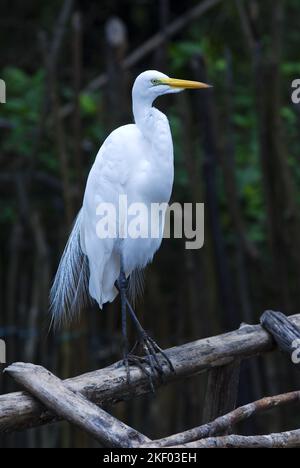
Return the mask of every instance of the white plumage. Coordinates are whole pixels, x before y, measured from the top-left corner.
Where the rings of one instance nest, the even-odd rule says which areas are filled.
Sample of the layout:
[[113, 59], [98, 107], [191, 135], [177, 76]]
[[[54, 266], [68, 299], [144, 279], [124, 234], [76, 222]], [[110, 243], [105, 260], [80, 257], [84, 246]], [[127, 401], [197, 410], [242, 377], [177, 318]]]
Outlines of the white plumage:
[[[151, 203], [168, 203], [171, 195], [174, 174], [172, 137], [167, 117], [153, 106], [153, 102], [159, 95], [178, 92], [187, 87], [192, 88], [208, 87], [200, 83], [171, 79], [158, 71], [147, 71], [138, 76], [134, 84], [132, 94], [135, 124], [123, 126], [112, 132], [105, 141], [99, 151], [88, 178], [82, 206], [60, 263], [51, 293], [51, 304], [54, 320], [59, 321], [67, 314], [75, 314], [90, 297], [97, 301], [101, 309], [105, 302], [112, 302], [118, 293], [115, 283], [120, 273], [120, 256], [122, 256], [124, 268], [127, 277], [132, 277], [133, 281], [139, 276], [135, 273], [142, 269], [150, 262], [161, 243], [162, 225], [159, 238], [108, 238], [104, 239], [97, 236], [96, 228], [98, 220], [97, 207], [101, 203], [110, 203], [117, 207], [120, 195], [126, 195], [128, 204], [140, 202], [150, 208]], [[122, 231], [123, 226], [118, 224], [118, 232]]]

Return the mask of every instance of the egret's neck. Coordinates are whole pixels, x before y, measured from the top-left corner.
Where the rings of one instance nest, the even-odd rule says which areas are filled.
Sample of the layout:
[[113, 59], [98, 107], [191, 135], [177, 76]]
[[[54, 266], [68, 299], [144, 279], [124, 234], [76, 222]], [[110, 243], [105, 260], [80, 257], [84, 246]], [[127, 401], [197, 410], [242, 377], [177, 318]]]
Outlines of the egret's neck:
[[134, 119], [136, 124], [142, 132], [147, 136], [151, 130], [151, 121], [152, 109], [153, 100], [148, 97], [144, 97], [136, 96], [133, 92], [133, 111]]
[[151, 153], [154, 157], [158, 157], [159, 164], [168, 164], [173, 166], [173, 146], [171, 133], [168, 120], [166, 116], [152, 105], [153, 103], [153, 99], [146, 97], [141, 97], [140, 95], [133, 92], [133, 110], [135, 122], [137, 126], [144, 136], [150, 143], [153, 150]]

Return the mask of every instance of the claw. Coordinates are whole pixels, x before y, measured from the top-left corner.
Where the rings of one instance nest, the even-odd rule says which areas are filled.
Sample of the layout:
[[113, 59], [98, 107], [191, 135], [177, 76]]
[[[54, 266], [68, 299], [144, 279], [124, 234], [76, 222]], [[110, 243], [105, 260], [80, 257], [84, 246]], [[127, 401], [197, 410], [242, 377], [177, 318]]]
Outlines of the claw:
[[[142, 332], [139, 342], [145, 353], [145, 356], [138, 356], [130, 353], [124, 358], [123, 362], [125, 366], [126, 370], [127, 381], [128, 385], [131, 385], [130, 378], [130, 366], [135, 366], [139, 368], [143, 374], [147, 377], [152, 393], [155, 393], [155, 388], [153, 379], [157, 376], [163, 381], [164, 371], [163, 366], [158, 357], [158, 354], [160, 354], [167, 364], [169, 368], [172, 372], [175, 372], [174, 367], [168, 357], [152, 338], [147, 335], [145, 331]], [[137, 343], [134, 348], [136, 350]], [[147, 368], [149, 365], [150, 371]]]
[[149, 336], [147, 336], [148, 339], [156, 352], [157, 353], [162, 354], [160, 355], [164, 358], [168, 365], [171, 371], [175, 373], [175, 370], [173, 365], [171, 361], [164, 351], [160, 348], [158, 344]]
[[151, 369], [153, 373], [157, 372], [160, 376], [163, 373], [161, 364], [159, 362], [155, 352], [152, 347], [150, 343], [144, 337], [142, 344], [144, 350], [146, 354]]
[[129, 367], [130, 365], [138, 367], [141, 371], [147, 378], [148, 379], [152, 394], [153, 393], [155, 393], [155, 389], [153, 381], [153, 377], [151, 373], [147, 369], [145, 364], [149, 364], [145, 358], [133, 355], [128, 355], [124, 360], [123, 362], [127, 370], [127, 365], [129, 370], [129, 374], [127, 374], [127, 382], [129, 386], [130, 384], [130, 369]]
[[140, 335], [139, 343], [145, 353], [144, 362], [146, 362], [149, 366], [153, 375], [158, 375], [159, 378], [163, 379], [164, 372], [162, 360], [159, 359], [159, 353], [165, 361], [172, 372], [175, 372], [174, 368], [169, 358], [164, 352], [150, 336], [143, 330], [143, 331]]

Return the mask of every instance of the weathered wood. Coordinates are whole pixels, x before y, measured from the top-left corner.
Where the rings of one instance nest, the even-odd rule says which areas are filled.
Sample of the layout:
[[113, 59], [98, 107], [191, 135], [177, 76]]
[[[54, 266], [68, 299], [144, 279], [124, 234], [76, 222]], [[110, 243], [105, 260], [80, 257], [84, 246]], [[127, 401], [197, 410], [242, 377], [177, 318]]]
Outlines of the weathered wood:
[[165, 438], [153, 441], [145, 445], [145, 447], [162, 447], [180, 445], [215, 436], [223, 435], [235, 425], [244, 421], [255, 415], [260, 414], [271, 409], [286, 406], [292, 404], [300, 404], [300, 391], [297, 391], [270, 397], [267, 397], [240, 407], [229, 413], [220, 417], [209, 423], [186, 431], [178, 434], [175, 434]]
[[[240, 329], [223, 335], [196, 341], [166, 350], [167, 355], [171, 359], [175, 369], [175, 375], [165, 366], [165, 383], [191, 376], [213, 368], [231, 363], [237, 358], [245, 359], [271, 350], [275, 347], [272, 337], [259, 325], [247, 325]], [[126, 374], [122, 365], [117, 363], [112, 366], [70, 379], [65, 381], [70, 389], [76, 392], [80, 392], [90, 400], [100, 405], [113, 404], [119, 401], [136, 397], [151, 392], [147, 380], [138, 368], [132, 368], [131, 375], [132, 384], [129, 388], [126, 382]], [[55, 421], [56, 417], [45, 411], [34, 399], [24, 392], [18, 392], [0, 396], [0, 432], [9, 432], [36, 426]], [[300, 314], [289, 318], [293, 323], [300, 327]]]
[[248, 436], [232, 435], [220, 437], [209, 438], [181, 445], [176, 446], [176, 448], [300, 448], [300, 430], [294, 430], [285, 432], [266, 435], [254, 436]]
[[49, 409], [59, 416], [83, 430], [92, 437], [104, 446], [109, 447], [136, 447], [143, 443], [150, 442], [147, 438], [141, 434], [115, 418], [88, 400], [80, 394], [74, 392], [68, 388], [67, 384], [42, 367], [31, 364], [15, 363], [8, 367], [5, 371], [17, 382], [21, 385]]
[[209, 372], [203, 416], [203, 422], [209, 422], [235, 409], [236, 405], [238, 391], [240, 368], [240, 361], [237, 360], [227, 365], [213, 369]]
[[[282, 313], [269, 310], [265, 311], [260, 320], [261, 324], [272, 336], [276, 342], [280, 350], [290, 355], [290, 357], [293, 363], [292, 356], [295, 351], [295, 345], [300, 346], [300, 328], [292, 321]], [[300, 370], [300, 365], [297, 364], [298, 369]]]

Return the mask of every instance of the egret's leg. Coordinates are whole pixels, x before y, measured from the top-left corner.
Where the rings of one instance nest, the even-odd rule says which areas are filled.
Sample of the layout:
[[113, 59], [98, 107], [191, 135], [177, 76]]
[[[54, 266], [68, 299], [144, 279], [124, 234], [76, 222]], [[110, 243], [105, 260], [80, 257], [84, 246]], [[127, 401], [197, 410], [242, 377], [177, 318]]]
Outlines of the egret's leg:
[[126, 299], [127, 281], [123, 266], [123, 262], [121, 261], [120, 273], [118, 281], [119, 291], [120, 291], [121, 307], [122, 330], [123, 344], [123, 358], [126, 370], [127, 381], [130, 385], [130, 375], [128, 357], [128, 352], [129, 346], [128, 346], [127, 323], [127, 310]]
[[[119, 279], [116, 281], [115, 286], [120, 293], [122, 313], [122, 325], [123, 347], [123, 361], [126, 368], [127, 380], [128, 384], [130, 384], [130, 371], [129, 364], [135, 365], [140, 368], [147, 377], [148, 377], [151, 389], [154, 393], [154, 385], [152, 377], [156, 371], [160, 373], [160, 364], [155, 356], [155, 351], [153, 351], [147, 342], [143, 341], [142, 345], [145, 351], [148, 361], [145, 358], [133, 355], [133, 350], [129, 353], [127, 330], [127, 304], [129, 304], [127, 297], [128, 281], [126, 277], [122, 262], [121, 265]], [[151, 373], [146, 369], [146, 364], [150, 365]], [[137, 342], [134, 347], [134, 350], [137, 346]], [[156, 361], [158, 365], [154, 365]], [[142, 341], [139, 338], [139, 343]]]
[[134, 324], [138, 332], [140, 345], [142, 345], [150, 364], [151, 369], [156, 370], [159, 374], [163, 374], [161, 365], [156, 355], [156, 352], [152, 345], [150, 341], [147, 334], [141, 325], [132, 307], [127, 298], [126, 297], [126, 302], [131, 316]]
[[[127, 382], [130, 386], [130, 364], [135, 365], [140, 368], [143, 373], [147, 376], [152, 392], [154, 392], [154, 386], [151, 373], [149, 373], [145, 365], [144, 359], [129, 353], [129, 343], [127, 331], [127, 296], [128, 282], [123, 265], [122, 257], [121, 260], [119, 280], [114, 284], [120, 293], [121, 302], [122, 324], [123, 348], [123, 360], [126, 370]], [[154, 367], [151, 361], [150, 367], [153, 373]], [[147, 356], [149, 353], [149, 359], [151, 359], [151, 356], [149, 352], [147, 352]]]
[[147, 355], [149, 358], [149, 354], [155, 361], [156, 365], [156, 369], [163, 375], [163, 370], [161, 365], [157, 357], [156, 353], [161, 354], [167, 363], [171, 371], [174, 372], [174, 367], [172, 363], [166, 354], [159, 346], [146, 332], [140, 323], [131, 305], [126, 296], [126, 304], [128, 308], [129, 312], [134, 323], [140, 336], [140, 338], [144, 346]]

